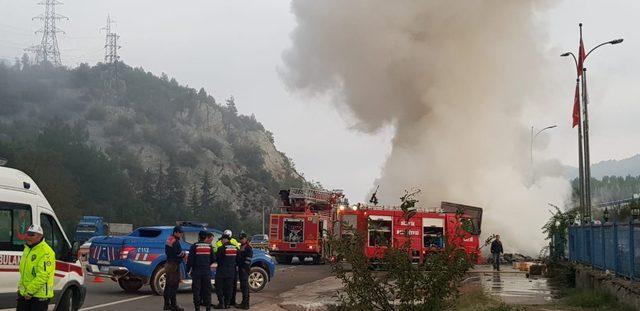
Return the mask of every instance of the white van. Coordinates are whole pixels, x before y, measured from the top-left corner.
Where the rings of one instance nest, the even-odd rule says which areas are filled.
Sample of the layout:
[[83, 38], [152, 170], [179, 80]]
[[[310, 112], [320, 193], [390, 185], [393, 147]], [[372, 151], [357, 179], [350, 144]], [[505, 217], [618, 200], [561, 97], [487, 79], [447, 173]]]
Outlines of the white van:
[[26, 174], [18, 170], [0, 166], [0, 309], [16, 308], [17, 288], [19, 277], [19, 263], [25, 243], [26, 229], [32, 224], [40, 224], [44, 231], [45, 241], [56, 253], [56, 267], [54, 283], [54, 289], [55, 295], [51, 302], [57, 310], [78, 310], [83, 304], [86, 292], [82, 267], [80, 263], [76, 258], [69, 242], [52, 208], [34, 181]]

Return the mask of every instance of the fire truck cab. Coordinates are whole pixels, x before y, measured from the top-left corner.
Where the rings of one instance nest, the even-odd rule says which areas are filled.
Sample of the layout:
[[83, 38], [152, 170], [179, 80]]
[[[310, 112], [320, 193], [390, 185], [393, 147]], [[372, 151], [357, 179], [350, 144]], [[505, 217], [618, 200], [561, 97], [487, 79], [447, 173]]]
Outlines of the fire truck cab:
[[[409, 242], [410, 254], [415, 262], [421, 262], [427, 253], [443, 248], [446, 243], [453, 243], [465, 249], [467, 254], [474, 254], [479, 263], [480, 259], [479, 242], [482, 208], [446, 202], [442, 202], [440, 209], [431, 211], [419, 209], [411, 218], [405, 220], [403, 212], [400, 208], [377, 206], [367, 206], [363, 205], [350, 207], [341, 206], [337, 211], [338, 227], [334, 232], [339, 232], [341, 238], [353, 234], [355, 229], [365, 237], [365, 255], [374, 261], [382, 260], [388, 247], [401, 247]], [[470, 219], [471, 227], [460, 230], [462, 224], [455, 215], [459, 208], [463, 213], [462, 218]]]
[[288, 190], [281, 190], [280, 193], [282, 213], [270, 214], [270, 228], [269, 232], [270, 254], [275, 257], [278, 263], [291, 263], [292, 257], [298, 257], [300, 262], [309, 257], [313, 258], [314, 263], [320, 263], [324, 261], [325, 244], [327, 237], [331, 234], [332, 224], [335, 217], [336, 206], [343, 204], [348, 205], [341, 190], [329, 191], [325, 190], [292, 188]]

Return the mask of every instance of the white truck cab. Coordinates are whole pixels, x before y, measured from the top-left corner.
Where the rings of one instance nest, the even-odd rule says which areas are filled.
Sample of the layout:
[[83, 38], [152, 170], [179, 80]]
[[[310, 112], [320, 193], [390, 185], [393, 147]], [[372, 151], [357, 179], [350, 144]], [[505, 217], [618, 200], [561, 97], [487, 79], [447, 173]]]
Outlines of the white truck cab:
[[54, 250], [56, 257], [56, 267], [54, 283], [55, 296], [51, 301], [56, 310], [78, 310], [83, 303], [86, 292], [82, 267], [77, 259], [67, 238], [52, 208], [34, 181], [26, 174], [18, 170], [0, 166], [0, 309], [10, 308], [15, 309], [19, 276], [19, 264], [25, 243], [26, 229], [32, 224], [40, 224], [44, 231], [44, 238], [48, 245]]

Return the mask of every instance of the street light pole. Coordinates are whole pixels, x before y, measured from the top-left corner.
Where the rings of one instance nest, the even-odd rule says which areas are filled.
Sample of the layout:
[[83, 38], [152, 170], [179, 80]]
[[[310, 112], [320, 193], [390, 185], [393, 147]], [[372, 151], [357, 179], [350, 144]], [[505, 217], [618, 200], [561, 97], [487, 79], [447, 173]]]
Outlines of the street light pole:
[[[583, 215], [585, 222], [591, 222], [591, 209], [590, 168], [589, 130], [588, 119], [588, 100], [586, 78], [586, 68], [579, 68], [578, 63], [583, 65], [589, 55], [601, 46], [610, 44], [615, 45], [623, 42], [623, 39], [615, 39], [597, 45], [593, 48], [578, 62], [574, 54], [570, 52], [563, 53], [561, 56], [572, 56], [575, 62], [578, 76], [576, 82], [578, 84], [582, 73], [582, 103], [581, 107], [583, 118], [582, 122], [578, 122], [579, 127], [578, 131], [579, 141], [579, 154], [580, 186], [581, 190], [580, 197], [580, 203], [583, 210]], [[579, 24], [580, 32], [580, 48], [583, 49], [582, 40], [582, 23]]]
[[542, 132], [546, 130], [551, 129], [557, 127], [557, 125], [550, 125], [552, 126], [548, 126], [540, 130], [534, 135], [534, 128], [532, 125], [531, 130], [531, 134], [530, 151], [530, 155], [531, 167], [533, 167], [533, 146], [535, 138]]

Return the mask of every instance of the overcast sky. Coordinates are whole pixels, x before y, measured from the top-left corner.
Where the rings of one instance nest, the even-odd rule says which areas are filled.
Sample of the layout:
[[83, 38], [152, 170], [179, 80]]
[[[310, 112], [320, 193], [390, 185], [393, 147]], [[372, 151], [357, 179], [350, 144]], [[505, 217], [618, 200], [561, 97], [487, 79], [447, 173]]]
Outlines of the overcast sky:
[[[327, 98], [307, 98], [289, 93], [278, 74], [282, 54], [291, 44], [289, 36], [296, 24], [287, 0], [226, 1], [194, 0], [180, 2], [164, 0], [65, 0], [57, 12], [68, 17], [70, 21], [60, 21], [58, 27], [67, 32], [58, 36], [64, 65], [75, 66], [81, 62], [96, 63], [104, 58], [104, 33], [100, 33], [109, 13], [116, 22], [115, 30], [120, 36], [122, 60], [132, 66], [140, 66], [158, 75], [163, 72], [183, 83], [196, 88], [203, 87], [220, 102], [232, 94], [241, 113], [254, 114], [275, 136], [277, 147], [293, 159], [298, 169], [309, 179], [318, 181], [327, 187], [344, 189], [354, 202], [362, 200], [378, 175], [380, 167], [389, 152], [393, 128], [388, 128], [375, 135], [363, 134], [352, 129], [353, 119], [345, 112], [336, 110]], [[588, 48], [600, 42], [620, 37], [626, 39], [622, 45], [604, 47], [588, 59], [591, 130], [592, 161], [626, 158], [640, 152], [640, 97], [639, 78], [633, 73], [640, 65], [637, 55], [640, 50], [640, 1], [588, 1], [568, 0], [558, 2], [550, 9], [539, 14], [540, 33], [547, 33], [540, 43], [546, 48], [566, 83], [548, 92], [562, 94], [556, 99], [558, 108], [551, 111], [536, 111], [535, 106], [523, 120], [523, 126], [539, 128], [554, 124], [559, 126], [536, 139], [536, 158], [557, 158], [564, 164], [576, 166], [576, 132], [570, 126], [575, 73], [571, 60], [556, 57], [564, 50], [577, 51], [579, 22], [585, 23], [585, 43]], [[30, 19], [43, 11], [37, 0], [0, 0], [0, 59], [12, 60], [23, 53], [23, 48], [39, 43], [39, 37], [33, 34], [41, 23]]]

